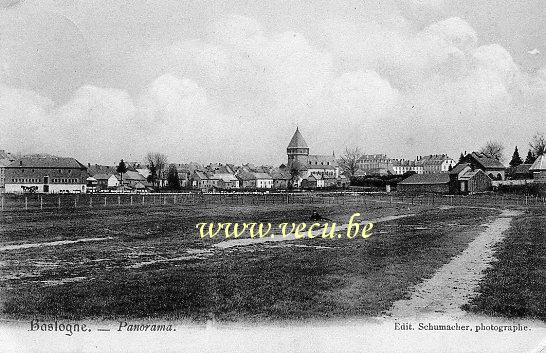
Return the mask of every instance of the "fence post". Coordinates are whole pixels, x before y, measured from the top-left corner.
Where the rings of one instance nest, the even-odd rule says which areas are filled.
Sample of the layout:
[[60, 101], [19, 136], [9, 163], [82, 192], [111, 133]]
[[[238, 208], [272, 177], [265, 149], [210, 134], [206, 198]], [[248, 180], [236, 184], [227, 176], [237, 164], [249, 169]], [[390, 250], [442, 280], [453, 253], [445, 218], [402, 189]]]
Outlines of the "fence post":
[[61, 199], [59, 194], [58, 199], [58, 209], [62, 208], [61, 207]]
[[107, 203], [107, 198], [105, 195], [104, 200], [104, 204], [106, 207]]
[[92, 195], [90, 195], [89, 203], [89, 207], [92, 208]]
[[145, 195], [143, 195], [142, 198], [142, 203], [144, 206], [145, 202]]
[[1, 201], [1, 209], [3, 213], [4, 210], [4, 196], [2, 196]]
[[133, 204], [133, 195], [131, 195], [130, 198], [130, 203], [132, 207]]
[[118, 195], [118, 206], [121, 204], [120, 195]]
[[40, 210], [43, 210], [43, 196], [40, 195]]
[[74, 208], [77, 208], [77, 197], [75, 197], [74, 200]]
[[25, 210], [28, 210], [28, 198], [29, 197], [25, 196]]

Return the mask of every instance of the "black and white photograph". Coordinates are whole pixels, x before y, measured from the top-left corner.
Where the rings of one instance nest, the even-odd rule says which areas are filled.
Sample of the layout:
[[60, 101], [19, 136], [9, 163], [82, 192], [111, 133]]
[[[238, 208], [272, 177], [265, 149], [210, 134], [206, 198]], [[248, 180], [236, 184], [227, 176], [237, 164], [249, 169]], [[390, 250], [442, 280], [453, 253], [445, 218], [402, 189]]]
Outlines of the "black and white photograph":
[[0, 352], [19, 352], [346, 353], [407, 352], [546, 353], [546, 0], [134, 0], [0, 0]]

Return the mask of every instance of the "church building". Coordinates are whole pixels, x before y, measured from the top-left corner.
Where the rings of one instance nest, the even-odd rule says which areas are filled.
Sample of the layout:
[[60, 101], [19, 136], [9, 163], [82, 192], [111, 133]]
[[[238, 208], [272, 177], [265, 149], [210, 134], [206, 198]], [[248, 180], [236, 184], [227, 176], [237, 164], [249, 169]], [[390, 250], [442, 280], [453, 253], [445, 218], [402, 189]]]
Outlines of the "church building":
[[[295, 169], [299, 171], [299, 179], [296, 186], [300, 186], [302, 181], [312, 176], [327, 180], [331, 180], [332, 185], [336, 185], [336, 181], [339, 177], [339, 167], [334, 154], [330, 155], [313, 155], [309, 154], [309, 148], [298, 127], [297, 128], [287, 148], [288, 163], [287, 166], [290, 171]], [[329, 186], [327, 181], [324, 186]]]

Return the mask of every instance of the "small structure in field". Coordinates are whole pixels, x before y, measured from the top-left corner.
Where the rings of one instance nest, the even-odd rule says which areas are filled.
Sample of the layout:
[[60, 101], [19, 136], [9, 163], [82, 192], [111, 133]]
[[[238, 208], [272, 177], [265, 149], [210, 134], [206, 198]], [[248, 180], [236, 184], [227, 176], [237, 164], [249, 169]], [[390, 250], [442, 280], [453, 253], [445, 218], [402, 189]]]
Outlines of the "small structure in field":
[[410, 193], [448, 193], [450, 188], [449, 189], [450, 179], [449, 174], [445, 173], [432, 173], [428, 174], [414, 174], [403, 180], [404, 181], [399, 182], [397, 187], [399, 191]]
[[450, 194], [470, 194], [480, 192], [488, 191], [492, 189], [492, 180], [482, 169], [474, 169], [470, 163], [459, 163], [449, 172], [450, 182]]

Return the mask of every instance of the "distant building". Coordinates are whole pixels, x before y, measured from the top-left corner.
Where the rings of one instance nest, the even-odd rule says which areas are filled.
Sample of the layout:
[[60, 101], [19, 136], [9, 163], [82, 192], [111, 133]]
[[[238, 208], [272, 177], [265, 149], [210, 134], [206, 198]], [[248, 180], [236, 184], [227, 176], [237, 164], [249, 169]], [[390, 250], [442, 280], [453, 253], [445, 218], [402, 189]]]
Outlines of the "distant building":
[[402, 181], [398, 183], [397, 189], [402, 192], [413, 193], [440, 193], [445, 194], [449, 193], [450, 176], [446, 173], [432, 173], [430, 174], [414, 174], [410, 176]]
[[473, 153], [468, 154], [461, 159], [460, 163], [466, 163], [470, 164], [473, 169], [480, 169], [484, 171], [492, 180], [506, 180], [505, 176], [506, 168], [501, 162], [493, 158], [488, 157], [483, 154], [475, 152], [471, 152]]
[[238, 189], [239, 187], [239, 179], [234, 175], [230, 173], [216, 173], [211, 176], [212, 181], [213, 180], [217, 180], [216, 186], [220, 189], [227, 190]]
[[416, 162], [417, 161], [402, 159], [395, 159], [392, 163], [392, 169], [394, 170], [394, 174], [397, 175], [402, 175], [409, 172], [414, 172], [417, 174], [422, 174], [424, 173], [424, 169], [423, 165]]
[[394, 167], [394, 160], [388, 157], [384, 154], [370, 154], [368, 155], [364, 155], [360, 157], [357, 163], [359, 175], [391, 175], [396, 173]]
[[533, 174], [530, 170], [532, 164], [521, 164], [513, 167], [509, 167], [507, 170], [507, 179], [516, 180], [526, 180], [533, 179]]
[[288, 171], [295, 169], [299, 172], [298, 180], [295, 181], [296, 186], [300, 186], [303, 179], [307, 179], [309, 176], [332, 177], [339, 178], [339, 167], [334, 154], [330, 155], [313, 155], [309, 154], [309, 148], [298, 128], [297, 128], [287, 147], [287, 154], [288, 160], [287, 167]]
[[288, 188], [288, 184], [291, 178], [290, 172], [286, 170], [286, 168], [282, 169], [280, 168], [278, 169], [272, 169], [269, 174], [272, 177], [273, 181], [273, 188], [276, 189], [286, 189]]
[[240, 182], [240, 187], [246, 189], [273, 189], [273, 177], [267, 173], [249, 172], [242, 170], [236, 175]]
[[456, 162], [445, 154], [434, 154], [436, 155], [431, 155], [419, 157], [415, 162], [418, 165], [422, 166], [424, 174], [437, 173], [448, 173], [451, 168], [455, 166]]
[[86, 180], [88, 176], [87, 167], [80, 163], [75, 158], [68, 158], [48, 156], [34, 156], [18, 158], [5, 167], [5, 191], [8, 193], [21, 193], [31, 189], [41, 193], [61, 193], [65, 192], [76, 193], [82, 193], [86, 192]]
[[307, 178], [303, 179], [301, 183], [301, 187], [305, 189], [309, 189], [324, 188], [325, 186], [325, 182], [324, 178], [320, 175], [316, 175], [310, 174]]
[[492, 181], [490, 177], [486, 175], [484, 171], [480, 169], [473, 169], [471, 164], [467, 163], [459, 163], [449, 172], [450, 182], [450, 193], [455, 194], [470, 194], [492, 190]]

